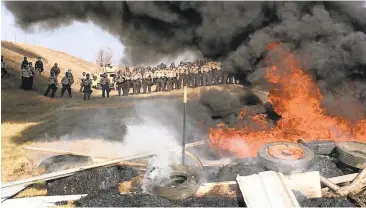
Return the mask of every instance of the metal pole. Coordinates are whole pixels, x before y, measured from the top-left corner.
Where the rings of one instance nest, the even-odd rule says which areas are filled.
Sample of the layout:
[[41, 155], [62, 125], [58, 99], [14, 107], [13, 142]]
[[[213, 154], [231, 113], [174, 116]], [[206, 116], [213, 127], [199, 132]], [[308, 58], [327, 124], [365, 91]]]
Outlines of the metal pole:
[[184, 98], [183, 102], [184, 106], [183, 117], [183, 130], [182, 147], [182, 165], [186, 164], [185, 163], [185, 148], [186, 132], [186, 111], [187, 95], [187, 86], [184, 86]]

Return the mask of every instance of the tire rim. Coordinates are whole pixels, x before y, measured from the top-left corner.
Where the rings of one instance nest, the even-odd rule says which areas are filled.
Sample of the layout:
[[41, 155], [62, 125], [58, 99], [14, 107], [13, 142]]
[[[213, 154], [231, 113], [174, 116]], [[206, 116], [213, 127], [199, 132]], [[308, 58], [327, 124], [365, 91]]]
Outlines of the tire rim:
[[268, 147], [268, 154], [275, 158], [285, 160], [298, 160], [304, 157], [304, 151], [299, 147], [288, 145], [280, 144], [282, 145], [276, 145]]

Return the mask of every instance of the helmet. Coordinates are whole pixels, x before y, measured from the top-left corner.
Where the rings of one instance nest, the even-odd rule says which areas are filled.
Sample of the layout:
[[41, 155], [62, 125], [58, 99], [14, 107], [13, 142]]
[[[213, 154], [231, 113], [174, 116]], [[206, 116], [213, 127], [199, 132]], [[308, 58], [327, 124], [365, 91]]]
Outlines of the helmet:
[[53, 65], [58, 66], [58, 64], [56, 63]]
[[27, 60], [27, 57], [24, 57], [24, 60]]
[[88, 73], [87, 72], [86, 77], [89, 77], [91, 75]]
[[38, 57], [38, 60], [41, 60], [41, 57]]

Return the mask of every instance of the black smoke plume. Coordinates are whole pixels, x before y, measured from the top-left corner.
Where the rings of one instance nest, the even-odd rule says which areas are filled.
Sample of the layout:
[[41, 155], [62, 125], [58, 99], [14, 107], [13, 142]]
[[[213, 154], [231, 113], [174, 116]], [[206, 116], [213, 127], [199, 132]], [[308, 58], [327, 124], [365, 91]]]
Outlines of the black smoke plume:
[[[363, 1], [355, 2], [226, 2], [175, 2], [131, 2], [78, 2], [22, 2], [8, 1], [4, 4], [15, 16], [18, 25], [24, 29], [30, 29], [39, 22], [41, 27], [50, 29], [68, 25], [73, 21], [92, 22], [111, 34], [118, 37], [126, 47], [126, 57], [133, 64], [153, 62], [167, 56], [175, 56], [186, 50], [199, 52], [206, 57], [223, 61], [225, 69], [234, 72], [238, 78], [244, 79], [252, 83], [263, 83], [264, 61], [266, 54], [266, 44], [275, 41], [279, 41], [286, 45], [290, 50], [300, 58], [302, 64], [317, 81], [325, 97], [325, 103], [340, 103], [329, 109], [331, 113], [343, 112], [340, 108], [349, 107], [356, 103], [361, 112], [366, 111], [366, 13]], [[364, 115], [344, 113], [349, 117], [353, 118]], [[341, 95], [344, 99], [334, 99]]]

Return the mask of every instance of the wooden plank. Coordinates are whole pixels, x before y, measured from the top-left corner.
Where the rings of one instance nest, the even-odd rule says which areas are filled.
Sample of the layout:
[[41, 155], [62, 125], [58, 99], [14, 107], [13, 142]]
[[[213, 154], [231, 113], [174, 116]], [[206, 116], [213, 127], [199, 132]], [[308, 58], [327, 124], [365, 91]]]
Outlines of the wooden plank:
[[313, 171], [315, 172], [309, 172], [293, 174], [291, 175], [285, 176], [287, 179], [291, 188], [295, 190], [299, 191], [309, 198], [318, 198], [322, 197], [321, 190], [320, 175], [318, 171]]
[[115, 164], [119, 164], [121, 161], [134, 159], [138, 158], [145, 157], [152, 154], [151, 152], [147, 152], [149, 153], [144, 153], [136, 155], [127, 156], [122, 158], [108, 161], [101, 163], [86, 166], [78, 168], [75, 168], [57, 172], [42, 175], [18, 181], [10, 182], [3, 184], [2, 183], [2, 188], [13, 186], [22, 185], [29, 185], [35, 183], [35, 182], [52, 180], [69, 176], [81, 171], [111, 165]]
[[237, 179], [238, 184], [244, 199], [246, 203], [247, 207], [271, 207], [275, 208], [280, 207], [284, 208], [291, 207], [301, 208], [295, 197], [286, 179], [282, 173], [278, 173], [271, 171], [261, 172], [261, 173], [248, 176], [238, 176]]
[[55, 206], [55, 204], [53, 203], [64, 201], [71, 201], [78, 200], [82, 197], [88, 196], [86, 195], [88, 194], [85, 194], [81, 195], [73, 195], [53, 196], [45, 196], [26, 198], [14, 199], [10, 199], [5, 201], [1, 203], [1, 207], [7, 207], [11, 208], [18, 207], [46, 207]]
[[358, 174], [359, 173], [352, 173], [354, 174], [349, 174], [335, 177], [331, 178], [328, 178], [328, 180], [335, 184], [345, 183], [346, 182], [350, 182], [354, 180]]
[[237, 182], [233, 181], [227, 181], [227, 182], [207, 183], [201, 185], [198, 190], [194, 196], [197, 197], [236, 197], [237, 195], [237, 186], [238, 186]]

